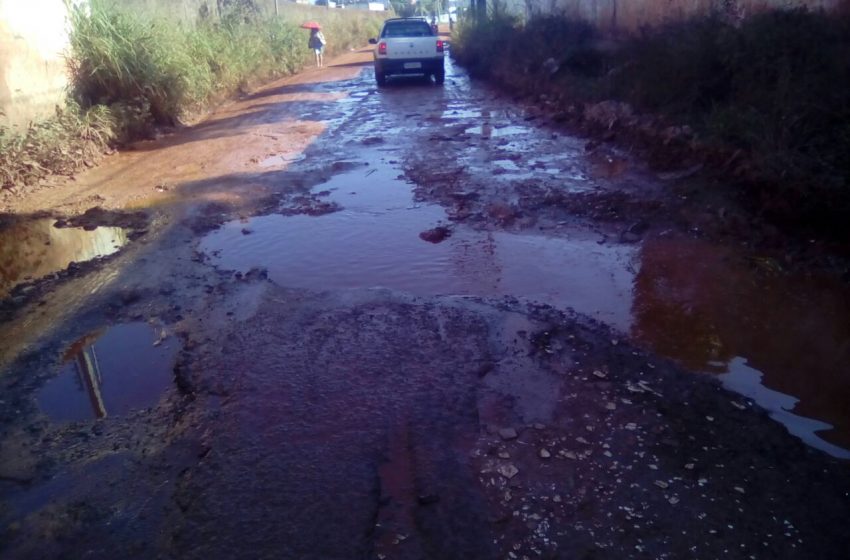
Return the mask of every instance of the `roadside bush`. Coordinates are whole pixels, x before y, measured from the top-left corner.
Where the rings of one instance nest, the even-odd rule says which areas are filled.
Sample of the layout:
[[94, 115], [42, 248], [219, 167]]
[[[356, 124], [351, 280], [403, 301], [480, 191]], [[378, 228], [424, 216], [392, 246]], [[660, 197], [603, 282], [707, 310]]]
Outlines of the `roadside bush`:
[[0, 188], [11, 188], [18, 185], [34, 184], [52, 173], [71, 174], [83, 165], [93, 165], [114, 138], [114, 118], [106, 107], [98, 106], [85, 111], [71, 101], [66, 108], [58, 108], [55, 117], [38, 123], [30, 124], [23, 132], [0, 126]]
[[[850, 14], [831, 15], [797, 9], [762, 13], [735, 25], [717, 15], [649, 30], [624, 41], [605, 40], [582, 24], [551, 16], [534, 18], [527, 22], [496, 17], [482, 22], [466, 21], [455, 38], [452, 54], [475, 75], [488, 77], [513, 90], [529, 93], [553, 93], [566, 104], [614, 99], [627, 102], [639, 110], [663, 115], [668, 122], [691, 125], [705, 143], [745, 154], [751, 178], [758, 184], [758, 201], [784, 199], [787, 213], [779, 218], [809, 226], [837, 227], [850, 209], [850, 47]], [[543, 64], [552, 57], [556, 65]]]

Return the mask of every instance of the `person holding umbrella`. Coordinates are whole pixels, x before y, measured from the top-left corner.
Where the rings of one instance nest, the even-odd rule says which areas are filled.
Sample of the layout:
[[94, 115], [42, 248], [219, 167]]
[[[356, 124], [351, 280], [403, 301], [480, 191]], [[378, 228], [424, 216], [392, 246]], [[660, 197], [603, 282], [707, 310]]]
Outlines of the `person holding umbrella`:
[[310, 36], [308, 42], [308, 47], [313, 50], [315, 54], [317, 67], [323, 67], [323, 53], [326, 43], [326, 39], [321, 31], [321, 27], [316, 21], [310, 21], [302, 24], [301, 27], [310, 30]]

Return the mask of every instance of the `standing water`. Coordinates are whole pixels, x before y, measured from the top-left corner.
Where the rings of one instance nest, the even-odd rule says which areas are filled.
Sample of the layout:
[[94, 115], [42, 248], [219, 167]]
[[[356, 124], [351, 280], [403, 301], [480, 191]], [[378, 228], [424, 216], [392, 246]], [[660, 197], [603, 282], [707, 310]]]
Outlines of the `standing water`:
[[173, 338], [168, 338], [145, 323], [115, 325], [104, 332], [95, 332], [77, 341], [64, 353], [62, 369], [56, 377], [48, 381], [38, 394], [37, 400], [42, 411], [55, 421], [78, 421], [127, 414], [132, 410], [155, 405], [172, 380], [177, 347]]
[[327, 290], [382, 287], [423, 295], [519, 296], [562, 308], [569, 307], [624, 330], [629, 328], [636, 248], [629, 246], [601, 247], [598, 236], [579, 232], [569, 238], [478, 231], [461, 227], [439, 245], [423, 241], [418, 234], [447, 222], [443, 207], [415, 202], [409, 184], [398, 177], [398, 171], [381, 163], [338, 176], [314, 190], [331, 192], [330, 199], [344, 209], [321, 217], [270, 215], [228, 224], [205, 238], [200, 247], [221, 267], [244, 272], [259, 265], [267, 269], [271, 278], [283, 286]]
[[63, 271], [72, 263], [78, 263], [113, 254], [120, 250], [128, 241], [127, 233], [123, 228], [109, 227], [101, 227], [91, 230], [79, 228], [59, 228], [54, 226], [55, 219], [40, 219], [31, 221], [15, 223], [0, 229], [0, 299], [6, 297], [17, 285], [42, 278], [51, 274]]

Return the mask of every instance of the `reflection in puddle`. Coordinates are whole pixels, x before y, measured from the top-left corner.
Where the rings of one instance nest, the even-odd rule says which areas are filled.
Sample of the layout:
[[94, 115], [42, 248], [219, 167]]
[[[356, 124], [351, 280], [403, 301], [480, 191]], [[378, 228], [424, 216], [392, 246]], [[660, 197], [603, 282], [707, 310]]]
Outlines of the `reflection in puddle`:
[[91, 231], [78, 228], [55, 228], [53, 219], [43, 219], [13, 224], [0, 230], [0, 298], [6, 297], [16, 285], [41, 278], [50, 274], [63, 271], [73, 262], [83, 262], [115, 253], [128, 242], [127, 232], [123, 228], [107, 227], [99, 227]]
[[251, 235], [242, 235], [246, 223], [234, 222], [207, 236], [200, 249], [213, 256], [213, 262], [222, 267], [243, 272], [257, 266], [266, 267], [272, 279], [283, 286], [326, 290], [356, 288], [386, 287], [419, 295], [444, 295], [519, 296], [561, 307], [570, 307], [626, 331], [630, 326], [634, 246], [601, 247], [593, 235], [566, 239], [498, 232], [479, 232], [458, 226], [451, 237], [439, 244], [425, 243], [418, 235], [446, 220], [445, 210], [438, 206], [414, 203], [410, 185], [399, 179], [397, 170], [377, 164], [368, 169], [340, 175], [314, 190], [332, 190], [331, 199], [344, 209], [322, 217], [269, 215], [250, 220]]
[[115, 326], [103, 332], [96, 332], [78, 341], [70, 347], [64, 356], [64, 365], [58, 376], [47, 382], [37, 397], [40, 409], [55, 421], [77, 421], [125, 414], [132, 410], [154, 405], [171, 382], [173, 366], [177, 348], [173, 338], [162, 339], [154, 329], [145, 323], [133, 323]]
[[769, 412], [770, 417], [783, 424], [791, 434], [795, 435], [811, 446], [824, 451], [836, 457], [850, 460], [850, 451], [829, 443], [820, 438], [816, 432], [832, 429], [832, 425], [816, 420], [796, 415], [791, 412], [800, 400], [792, 396], [765, 387], [762, 383], [762, 373], [747, 366], [744, 359], [736, 357], [729, 364], [729, 373], [723, 374], [719, 376], [725, 387], [730, 390], [752, 399], [760, 406]]
[[[794, 415], [775, 412], [774, 417], [803, 439], [799, 417], [815, 418], [826, 423], [817, 426], [807, 425], [808, 434], [821, 429], [819, 436], [850, 450], [850, 364], [850, 297], [847, 287], [827, 279], [773, 275], [761, 272], [735, 251], [692, 240], [648, 240], [641, 248], [641, 266], [635, 283], [633, 335], [661, 354], [674, 358], [691, 370], [727, 374], [723, 381], [734, 390], [757, 386], [754, 376], [762, 373], [764, 386], [758, 390], [759, 399], [774, 403], [765, 408], [792, 411]], [[794, 403], [785, 399], [779, 407], [768, 395], [793, 395]], [[742, 359], [746, 361], [746, 375], [742, 373]]]

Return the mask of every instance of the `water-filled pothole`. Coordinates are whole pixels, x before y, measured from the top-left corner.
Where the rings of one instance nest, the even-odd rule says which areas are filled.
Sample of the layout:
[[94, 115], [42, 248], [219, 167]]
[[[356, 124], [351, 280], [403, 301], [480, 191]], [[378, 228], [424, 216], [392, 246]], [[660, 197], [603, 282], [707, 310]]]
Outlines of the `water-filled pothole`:
[[174, 361], [179, 346], [173, 337], [165, 337], [164, 333], [144, 323], [128, 323], [93, 333], [79, 340], [69, 347], [63, 356], [63, 365], [58, 375], [47, 382], [38, 394], [37, 401], [41, 410], [55, 422], [78, 421], [124, 415], [133, 410], [154, 406], [172, 382]]
[[[774, 418], [809, 444], [840, 457], [850, 445], [850, 385], [844, 365], [850, 360], [847, 290], [762, 274], [748, 267], [748, 260], [716, 246], [691, 239], [654, 239], [638, 245], [599, 244], [598, 236], [574, 231], [567, 237], [480, 231], [456, 225], [450, 237], [437, 244], [424, 242], [418, 234], [447, 221], [442, 207], [414, 202], [411, 188], [390, 165], [379, 163], [337, 176], [314, 191], [330, 191], [330, 199], [342, 207], [342, 211], [320, 217], [271, 215], [228, 224], [204, 239], [201, 247], [218, 267], [244, 272], [258, 266], [267, 268], [272, 279], [283, 286], [322, 290], [385, 287], [420, 295], [516, 296], [578, 311], [628, 333], [660, 354], [675, 359], [693, 371], [728, 375], [735, 367], [734, 359], [740, 357], [763, 374], [763, 388], [794, 396]], [[771, 409], [771, 405], [731, 380], [727, 386]]]
[[625, 330], [630, 326], [631, 288], [634, 276], [633, 257], [637, 249], [629, 246], [600, 246], [598, 236], [578, 233], [572, 238], [563, 238], [478, 231], [458, 226], [442, 244], [425, 243], [418, 234], [447, 221], [442, 207], [414, 202], [410, 185], [398, 177], [399, 172], [387, 165], [373, 165], [337, 176], [314, 191], [331, 191], [329, 199], [343, 207], [341, 211], [319, 217], [271, 215], [230, 223], [203, 239], [201, 247], [219, 267], [244, 272], [258, 266], [265, 267], [273, 280], [284, 286], [324, 290], [384, 287], [420, 295], [440, 295], [519, 296], [562, 308], [569, 307]]
[[850, 290], [839, 281], [811, 276], [775, 273], [768, 263], [749, 258], [737, 250], [691, 239], [654, 239], [643, 243], [640, 249], [640, 268], [634, 284], [634, 317], [633, 336], [661, 354], [672, 358], [694, 371], [719, 374], [727, 387], [753, 399], [766, 409], [791, 432], [810, 444], [837, 456], [848, 455], [833, 444], [850, 449], [850, 356]]
[[52, 219], [41, 219], [14, 223], [0, 230], [0, 298], [6, 297], [17, 285], [43, 278], [51, 274], [66, 270], [71, 263], [79, 263], [114, 254], [129, 242], [127, 230], [116, 227], [100, 227], [90, 230], [79, 228], [59, 228], [54, 226], [56, 221]]

